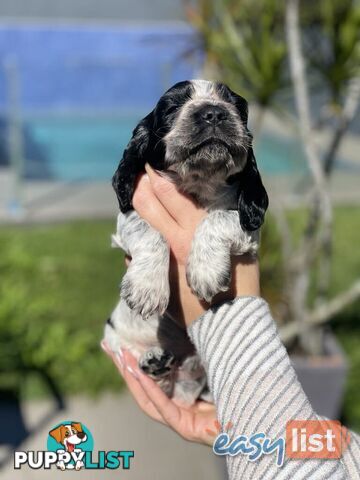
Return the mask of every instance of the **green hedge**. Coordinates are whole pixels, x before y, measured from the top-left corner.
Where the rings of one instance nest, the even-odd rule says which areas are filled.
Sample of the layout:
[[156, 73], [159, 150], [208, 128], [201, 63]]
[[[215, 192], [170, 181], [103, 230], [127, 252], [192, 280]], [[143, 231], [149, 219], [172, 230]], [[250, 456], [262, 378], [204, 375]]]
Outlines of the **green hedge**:
[[44, 372], [52, 378], [64, 394], [74, 394], [82, 392], [97, 392], [104, 388], [118, 388], [121, 382], [112, 365], [99, 346], [104, 324], [118, 297], [118, 287], [124, 268], [122, 252], [110, 248], [110, 237], [114, 222], [98, 222], [76, 222], [63, 225], [20, 227], [2, 227], [0, 233], [0, 390], [18, 389], [20, 384], [23, 391], [32, 396], [42, 387], [38, 379], [40, 372]]
[[[121, 387], [121, 382], [115, 368], [101, 350], [99, 345], [105, 321], [118, 299], [118, 286], [124, 270], [123, 254], [119, 250], [110, 248], [110, 236], [114, 227], [114, 221], [79, 221], [61, 225], [4, 227], [0, 228], [0, 395], [7, 390], [19, 391], [28, 397], [44, 394], [44, 388], [38, 372], [46, 372], [64, 395], [99, 392], [105, 389], [117, 389]], [[360, 269], [360, 212], [360, 208], [342, 208], [336, 210], [335, 225], [334, 259], [331, 280], [331, 292], [335, 293], [345, 288], [359, 275]], [[360, 357], [358, 347], [360, 340], [359, 301], [331, 322], [350, 359], [351, 368], [345, 404], [345, 412], [348, 424], [360, 430]], [[263, 232], [261, 255], [262, 281], [264, 293], [269, 301], [276, 301], [282, 283], [278, 237], [272, 222], [269, 217]], [[290, 215], [295, 237], [305, 219], [304, 212], [294, 212]]]

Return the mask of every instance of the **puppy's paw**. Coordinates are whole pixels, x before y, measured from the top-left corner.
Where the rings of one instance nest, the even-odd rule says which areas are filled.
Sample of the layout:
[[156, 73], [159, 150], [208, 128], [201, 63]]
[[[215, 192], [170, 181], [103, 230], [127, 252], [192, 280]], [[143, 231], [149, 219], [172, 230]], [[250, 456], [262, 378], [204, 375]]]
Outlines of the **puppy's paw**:
[[121, 284], [121, 298], [125, 300], [128, 306], [133, 310], [137, 311], [145, 318], [157, 312], [160, 314], [164, 313], [168, 305], [170, 293], [168, 278], [160, 278], [150, 272], [150, 276], [144, 272], [140, 275], [129, 268], [128, 272], [125, 275]]
[[205, 262], [194, 261], [190, 254], [186, 272], [187, 281], [194, 294], [200, 299], [210, 302], [215, 295], [223, 291], [227, 291], [231, 281], [231, 266], [227, 260], [215, 262], [213, 261]]
[[139, 366], [146, 374], [155, 379], [158, 379], [162, 377], [170, 374], [175, 364], [175, 358], [173, 354], [169, 352], [164, 350], [160, 347], [153, 347], [152, 349], [148, 350], [140, 357], [139, 362]]
[[77, 461], [75, 468], [76, 471], [78, 471], [82, 469], [83, 467], [84, 469], [84, 463], [81, 461]]
[[251, 232], [247, 232], [241, 231], [242, 235], [238, 235], [237, 242], [233, 245], [232, 252], [233, 255], [243, 255], [245, 254], [256, 255], [258, 251], [259, 247], [259, 231]]

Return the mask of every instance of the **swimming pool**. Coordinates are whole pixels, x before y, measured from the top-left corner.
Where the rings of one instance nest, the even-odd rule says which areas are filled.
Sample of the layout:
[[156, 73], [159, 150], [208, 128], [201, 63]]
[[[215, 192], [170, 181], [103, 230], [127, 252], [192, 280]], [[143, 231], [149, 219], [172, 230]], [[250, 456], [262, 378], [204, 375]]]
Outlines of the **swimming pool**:
[[[42, 162], [49, 175], [39, 175], [43, 177], [48, 176], [53, 179], [68, 181], [91, 180], [108, 180], [111, 176], [131, 135], [132, 130], [137, 120], [130, 117], [103, 117], [89, 118], [81, 116], [77, 117], [73, 116], [58, 118], [54, 117], [28, 120], [26, 124], [26, 130], [37, 150], [41, 152]], [[37, 176], [31, 174], [31, 168], [29, 177]]]
[[[37, 172], [32, 172], [32, 158], [27, 159], [27, 170], [32, 178], [49, 178], [66, 181], [99, 180], [109, 180], [113, 173], [129, 140], [132, 131], [141, 117], [137, 115], [117, 116], [102, 116], [90, 117], [72, 115], [68, 116], [26, 119], [26, 135], [36, 147], [37, 156], [42, 156], [42, 170], [39, 172], [39, 164], [36, 165]], [[307, 167], [299, 144], [291, 139], [285, 139], [264, 133], [258, 141], [255, 147], [255, 151], [259, 167], [265, 175], [291, 174], [302, 174]]]

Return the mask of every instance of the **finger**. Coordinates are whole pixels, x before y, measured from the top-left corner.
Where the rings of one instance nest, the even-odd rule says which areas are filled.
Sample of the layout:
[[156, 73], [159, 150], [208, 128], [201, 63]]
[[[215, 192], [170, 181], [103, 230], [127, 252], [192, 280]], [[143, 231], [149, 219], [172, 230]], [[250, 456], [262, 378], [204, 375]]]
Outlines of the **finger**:
[[110, 348], [104, 339], [103, 339], [100, 344], [101, 347], [104, 352], [110, 357], [112, 357], [112, 352]]
[[185, 227], [195, 222], [197, 223], [206, 215], [205, 211], [195, 204], [193, 200], [187, 195], [179, 192], [174, 183], [169, 180], [152, 169], [150, 165], [146, 163], [145, 168], [150, 180], [150, 183], [157, 198], [175, 221], [181, 226]]
[[214, 404], [206, 402], [206, 401], [199, 400], [197, 401], [193, 404], [189, 406], [190, 405], [185, 405], [180, 401], [173, 399], [172, 401], [180, 408], [190, 411], [198, 413], [204, 413], [215, 412], [215, 408]]
[[125, 369], [123, 376], [128, 388], [130, 392], [134, 398], [137, 404], [142, 411], [154, 420], [164, 424], [166, 423], [155, 406], [149, 398], [139, 382], [132, 374]]
[[164, 424], [164, 420], [161, 416], [158, 411], [147, 396], [145, 392], [138, 381], [130, 372], [126, 367], [125, 362], [124, 356], [121, 349], [118, 353], [112, 352], [104, 340], [101, 343], [101, 347], [104, 351], [113, 361], [113, 362], [122, 376], [128, 388], [135, 399], [140, 408], [149, 416], [155, 420], [160, 422]]
[[134, 359], [128, 351], [124, 351], [125, 362], [134, 372], [137, 376], [139, 382], [146, 394], [157, 410], [160, 415], [168, 425], [177, 430], [178, 430], [181, 413], [179, 407], [174, 404], [154, 381], [150, 378], [138, 370], [134, 363]]
[[139, 381], [144, 390], [158, 411], [161, 416], [167, 424], [175, 430], [179, 432], [179, 423], [181, 419], [181, 411], [179, 407], [170, 399], [167, 396], [156, 383], [149, 378], [142, 374], [139, 377]]
[[143, 175], [139, 178], [133, 197], [133, 205], [138, 214], [150, 224], [154, 228], [164, 235], [165, 239], [171, 237], [178, 228], [177, 224], [158, 199], [154, 193], [147, 175]]
[[129, 267], [130, 264], [132, 259], [130, 256], [126, 255], [125, 256], [125, 263], [126, 267]]
[[149, 398], [139, 382], [127, 368], [124, 359], [123, 355], [119, 354], [115, 354], [112, 351], [109, 355], [122, 376], [130, 392], [134, 398], [136, 402], [142, 411], [153, 419], [164, 424], [164, 420], [161, 416], [158, 411]]
[[214, 404], [209, 402], [200, 400], [195, 403], [194, 407], [197, 411], [205, 413], [211, 412], [215, 412], [216, 411], [215, 406]]

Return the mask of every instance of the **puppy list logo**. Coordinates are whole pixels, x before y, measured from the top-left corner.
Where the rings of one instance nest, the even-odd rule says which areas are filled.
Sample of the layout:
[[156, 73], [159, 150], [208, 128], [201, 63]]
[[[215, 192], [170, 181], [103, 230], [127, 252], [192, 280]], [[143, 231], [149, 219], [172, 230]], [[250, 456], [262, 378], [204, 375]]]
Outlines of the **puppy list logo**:
[[63, 471], [67, 470], [96, 469], [130, 469], [130, 461], [134, 456], [134, 451], [98, 451], [96, 455], [93, 451], [94, 447], [94, 443], [92, 435], [88, 428], [82, 423], [73, 421], [64, 421], [57, 425], [49, 431], [47, 442], [47, 451], [16, 451], [14, 455], [14, 469], [21, 469], [25, 464], [33, 469], [49, 469], [54, 466]]
[[94, 443], [91, 433], [85, 426], [77, 422], [64, 422], [51, 430], [48, 435], [47, 446], [48, 451], [58, 453], [58, 460], [56, 465], [60, 470], [71, 469], [79, 470], [85, 467], [84, 459], [85, 455], [85, 452], [92, 452]]

